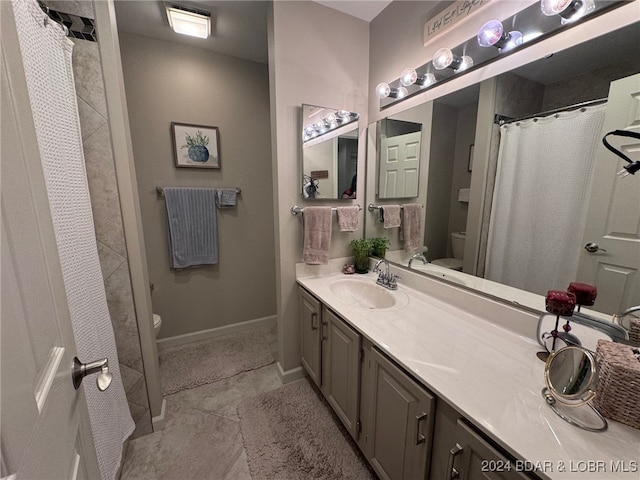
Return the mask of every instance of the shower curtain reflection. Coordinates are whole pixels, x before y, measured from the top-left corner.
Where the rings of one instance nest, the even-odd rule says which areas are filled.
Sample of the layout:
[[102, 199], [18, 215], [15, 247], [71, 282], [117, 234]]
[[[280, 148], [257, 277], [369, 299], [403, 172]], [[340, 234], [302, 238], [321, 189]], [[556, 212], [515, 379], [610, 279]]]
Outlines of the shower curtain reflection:
[[505, 125], [500, 128], [501, 136], [487, 250], [485, 278], [538, 294], [545, 294], [547, 290], [566, 287], [576, 276], [593, 176], [597, 145], [600, 138], [606, 104]]

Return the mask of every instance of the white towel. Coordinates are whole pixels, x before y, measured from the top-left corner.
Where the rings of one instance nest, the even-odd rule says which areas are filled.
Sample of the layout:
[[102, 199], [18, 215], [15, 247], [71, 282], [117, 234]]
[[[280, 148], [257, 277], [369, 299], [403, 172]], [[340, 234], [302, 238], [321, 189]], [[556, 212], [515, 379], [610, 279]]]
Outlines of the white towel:
[[386, 229], [392, 228], [396, 228], [401, 226], [401, 207], [398, 205], [386, 205], [382, 207], [381, 214], [383, 215], [384, 227]]
[[328, 262], [331, 237], [332, 211], [331, 207], [305, 207], [303, 214], [304, 232], [303, 261], [310, 265], [327, 264]]
[[358, 218], [359, 206], [348, 206], [346, 207], [337, 207], [337, 219], [340, 231], [353, 232], [357, 230], [358, 226]]

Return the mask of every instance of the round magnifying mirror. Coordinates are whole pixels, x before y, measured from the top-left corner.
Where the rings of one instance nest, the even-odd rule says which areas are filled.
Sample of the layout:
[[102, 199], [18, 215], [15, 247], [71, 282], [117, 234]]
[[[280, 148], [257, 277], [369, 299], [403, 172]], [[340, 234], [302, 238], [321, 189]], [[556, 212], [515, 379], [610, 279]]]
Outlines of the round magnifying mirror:
[[[604, 431], [607, 427], [607, 422], [597, 410], [589, 403], [595, 395], [595, 389], [598, 380], [596, 360], [593, 353], [579, 346], [567, 346], [552, 353], [547, 360], [544, 373], [546, 387], [542, 393], [547, 403], [555, 413], [568, 422], [583, 429], [591, 431]], [[586, 403], [597, 416], [601, 425], [592, 426], [587, 424], [592, 422], [586, 422], [578, 419], [559, 408], [556, 402], [568, 407], [578, 407]]]
[[597, 372], [595, 359], [592, 353], [582, 348], [574, 346], [568, 346], [558, 350], [548, 358], [545, 370], [545, 383], [554, 396], [560, 401], [565, 400], [571, 402], [576, 401], [583, 403], [591, 399], [595, 392], [590, 388], [597, 383]]

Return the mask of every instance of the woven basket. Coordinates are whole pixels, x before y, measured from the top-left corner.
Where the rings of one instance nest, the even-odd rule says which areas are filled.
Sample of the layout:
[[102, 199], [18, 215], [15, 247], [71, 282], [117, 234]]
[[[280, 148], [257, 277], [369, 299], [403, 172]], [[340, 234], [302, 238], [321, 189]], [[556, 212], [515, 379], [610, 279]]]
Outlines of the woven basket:
[[600, 339], [597, 344], [596, 358], [599, 368], [599, 379], [593, 404], [596, 409], [605, 417], [615, 420], [640, 430], [640, 360], [633, 354], [633, 347]]
[[629, 335], [629, 339], [631, 344], [640, 347], [640, 318], [631, 318], [630, 321]]

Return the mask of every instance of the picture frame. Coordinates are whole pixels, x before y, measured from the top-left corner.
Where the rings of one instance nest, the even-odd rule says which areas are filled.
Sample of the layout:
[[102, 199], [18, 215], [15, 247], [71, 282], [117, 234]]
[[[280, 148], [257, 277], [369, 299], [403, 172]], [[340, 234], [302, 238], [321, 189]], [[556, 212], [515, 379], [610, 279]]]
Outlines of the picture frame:
[[206, 168], [221, 169], [220, 146], [219, 131], [217, 126], [211, 126], [188, 124], [175, 122], [171, 122], [171, 127], [175, 165], [178, 168]]
[[475, 144], [470, 144], [469, 148], [468, 159], [468, 165], [467, 170], [468, 172], [472, 172], [473, 165], [474, 145]]

